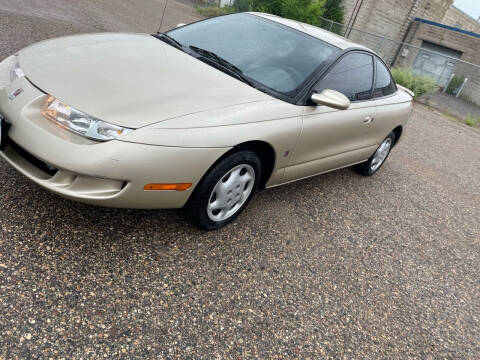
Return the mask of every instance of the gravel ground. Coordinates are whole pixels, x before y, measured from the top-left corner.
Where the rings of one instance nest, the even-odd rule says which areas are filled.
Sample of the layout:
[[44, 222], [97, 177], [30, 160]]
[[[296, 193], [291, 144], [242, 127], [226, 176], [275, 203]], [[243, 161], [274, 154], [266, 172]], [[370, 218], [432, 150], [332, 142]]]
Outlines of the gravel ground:
[[[179, 211], [139, 211], [104, 209], [74, 203], [45, 192], [0, 160], [0, 359], [67, 358], [160, 358], [172, 359], [229, 358], [296, 359], [341, 358], [396, 359], [417, 358], [480, 359], [480, 132], [448, 120], [422, 106], [417, 106], [404, 140], [395, 149], [384, 168], [373, 178], [364, 178], [347, 169], [262, 192], [235, 224], [214, 233], [204, 233], [185, 223]], [[120, 1], [0, 0], [0, 58], [28, 44], [44, 38], [76, 32], [114, 30], [155, 31], [157, 15], [134, 8], [139, 1]], [[195, 18], [193, 10], [172, 1], [167, 25]], [[149, 1], [157, 9], [162, 2]]]

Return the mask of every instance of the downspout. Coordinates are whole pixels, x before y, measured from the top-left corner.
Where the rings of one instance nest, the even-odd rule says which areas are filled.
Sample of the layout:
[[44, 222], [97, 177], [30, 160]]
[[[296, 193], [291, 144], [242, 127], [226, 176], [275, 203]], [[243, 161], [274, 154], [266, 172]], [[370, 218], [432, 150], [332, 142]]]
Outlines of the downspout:
[[[419, 3], [422, 0], [416, 0], [412, 6], [407, 17], [406, 21], [410, 21], [410, 22], [401, 42], [403, 43], [407, 40], [406, 39], [410, 32], [411, 28], [413, 24], [413, 21], [411, 20], [410, 19], [414, 11], [417, 7]], [[392, 61], [390, 66], [393, 66], [397, 60], [402, 48], [403, 44], [400, 44]]]
[[[397, 60], [400, 55], [403, 45], [404, 44], [400, 44], [397, 50], [393, 59], [390, 64], [390, 67], [393, 67]], [[414, 22], [412, 21], [409, 25], [407, 31], [404, 36], [401, 42], [404, 43], [405, 43], [407, 37], [410, 32]]]
[[363, 0], [357, 0], [351, 17], [347, 25], [347, 27], [344, 34], [344, 37], [348, 38], [355, 23], [358, 16], [360, 10], [363, 4]]
[[[346, 25], [347, 29], [350, 25], [352, 20], [357, 9], [358, 4], [359, 0], [356, 0], [354, 7], [352, 11], [352, 13]], [[480, 23], [480, 18], [479, 21]]]

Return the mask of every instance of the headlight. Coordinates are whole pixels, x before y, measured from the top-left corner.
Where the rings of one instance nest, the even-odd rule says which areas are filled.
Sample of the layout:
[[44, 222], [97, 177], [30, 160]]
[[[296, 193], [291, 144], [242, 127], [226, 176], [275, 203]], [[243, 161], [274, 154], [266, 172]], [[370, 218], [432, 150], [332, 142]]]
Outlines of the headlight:
[[16, 55], [15, 58], [15, 62], [13, 68], [11, 69], [10, 76], [10, 81], [12, 82], [16, 80], [25, 76], [25, 75], [19, 64], [18, 55]]
[[42, 107], [41, 114], [46, 118], [75, 133], [88, 138], [100, 141], [106, 141], [116, 139], [132, 131], [132, 129], [125, 128], [102, 121], [86, 114], [64, 103], [52, 96], [49, 96], [44, 103]]

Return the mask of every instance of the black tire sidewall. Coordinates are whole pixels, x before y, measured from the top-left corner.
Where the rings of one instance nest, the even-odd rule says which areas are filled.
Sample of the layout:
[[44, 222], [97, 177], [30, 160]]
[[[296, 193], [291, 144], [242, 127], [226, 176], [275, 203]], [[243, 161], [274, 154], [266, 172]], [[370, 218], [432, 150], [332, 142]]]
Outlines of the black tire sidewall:
[[[366, 163], [368, 174], [369, 176], [373, 175], [381, 169], [387, 160], [395, 143], [395, 135], [392, 131], [382, 142], [375, 152], [369, 159]], [[372, 170], [371, 165], [373, 160], [376, 153], [380, 147], [389, 137], [392, 141], [392, 145], [386, 157], [382, 163], [376, 170]]]
[[[257, 189], [261, 180], [262, 168], [260, 159], [255, 152], [245, 150], [236, 152], [227, 156], [216, 164], [200, 181], [190, 199], [185, 207], [185, 215], [198, 226], [206, 230], [214, 230], [222, 227], [230, 223], [237, 218], [249, 203]], [[255, 170], [255, 183], [252, 191], [248, 198], [239, 210], [232, 216], [224, 221], [216, 222], [211, 220], [208, 215], [207, 208], [211, 193], [218, 182], [233, 168], [242, 164], [249, 165]]]

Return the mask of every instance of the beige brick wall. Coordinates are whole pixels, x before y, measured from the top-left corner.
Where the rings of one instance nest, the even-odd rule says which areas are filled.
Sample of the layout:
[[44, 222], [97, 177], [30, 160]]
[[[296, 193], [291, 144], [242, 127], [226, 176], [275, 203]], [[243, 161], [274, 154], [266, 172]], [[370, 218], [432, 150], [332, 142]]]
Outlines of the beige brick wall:
[[[352, 27], [372, 33], [379, 34], [397, 41], [402, 41], [407, 31], [412, 20], [416, 17], [421, 17], [429, 20], [438, 21], [444, 18], [445, 14], [448, 10], [453, 2], [453, 0], [364, 0]], [[352, 30], [348, 37], [354, 41], [371, 48], [379, 53], [384, 57], [387, 62], [391, 61], [394, 57], [398, 49], [398, 45], [392, 42], [384, 41], [380, 38], [363, 33], [360, 31]], [[363, 1], [351, 0], [344, 0], [345, 12], [345, 24], [349, 23], [351, 18], [355, 15], [355, 6]]]
[[411, 44], [417, 46], [421, 46], [422, 41], [426, 41], [462, 52], [463, 54], [460, 60], [476, 64], [480, 64], [480, 60], [478, 54], [478, 48], [480, 44], [480, 38], [438, 27], [423, 23], [418, 23], [418, 28], [412, 30], [414, 34]]
[[446, 25], [457, 27], [466, 30], [476, 32], [480, 29], [479, 22], [475, 19], [466, 14], [457, 8], [453, 6], [451, 6], [445, 15], [441, 22]]
[[419, 5], [417, 10], [413, 18], [418, 17], [437, 22], [441, 22], [447, 12], [453, 4], [453, 0], [422, 0]]
[[419, 17], [434, 21], [441, 21], [449, 10], [454, 0], [362, 0], [344, 0], [345, 13], [344, 22], [347, 25], [354, 14], [355, 5], [362, 3], [360, 10], [353, 26], [362, 29], [381, 34], [394, 39], [401, 40], [405, 33], [406, 27], [415, 17]]
[[[415, 0], [406, 0], [402, 1], [394, 0], [388, 0], [378, 1], [364, 0], [353, 26], [358, 29], [368, 32], [385, 36], [400, 41], [407, 26], [407, 19]], [[393, 56], [395, 50], [398, 46], [382, 39], [356, 30], [352, 30], [348, 37], [352, 40], [368, 47], [379, 53], [387, 60]], [[354, 4], [357, 2], [353, 0], [345, 0], [351, 5], [347, 9], [346, 23], [348, 23], [349, 15], [353, 10]]]

